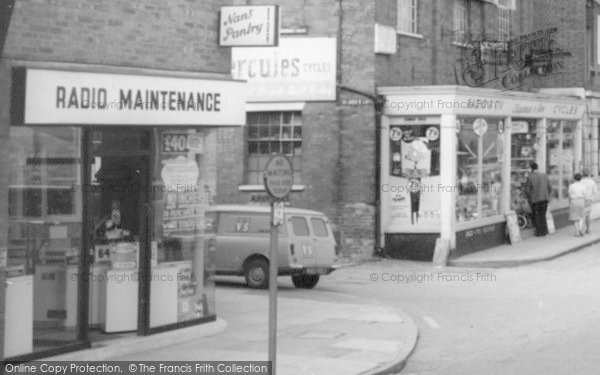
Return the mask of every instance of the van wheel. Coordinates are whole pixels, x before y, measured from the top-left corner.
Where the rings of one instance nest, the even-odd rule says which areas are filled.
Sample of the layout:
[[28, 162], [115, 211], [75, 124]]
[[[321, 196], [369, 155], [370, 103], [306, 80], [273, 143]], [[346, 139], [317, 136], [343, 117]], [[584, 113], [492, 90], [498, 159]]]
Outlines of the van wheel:
[[264, 259], [254, 259], [247, 262], [245, 266], [244, 271], [246, 282], [249, 287], [255, 289], [265, 289], [268, 287], [269, 279], [269, 266], [268, 262]]
[[300, 274], [296, 275], [292, 275], [292, 281], [295, 287], [305, 289], [311, 289], [315, 287], [319, 280], [319, 276], [318, 274], [314, 275], [304, 274]]

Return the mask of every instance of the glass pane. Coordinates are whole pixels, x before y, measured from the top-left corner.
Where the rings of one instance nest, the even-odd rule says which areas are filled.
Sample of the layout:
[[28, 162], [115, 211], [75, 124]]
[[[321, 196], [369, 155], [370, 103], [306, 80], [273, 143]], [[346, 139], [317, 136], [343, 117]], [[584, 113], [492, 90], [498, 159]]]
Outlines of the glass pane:
[[531, 163], [535, 162], [537, 157], [537, 150], [539, 147], [540, 141], [537, 136], [536, 125], [536, 120], [512, 118], [511, 155], [511, 179], [510, 183], [511, 191], [511, 209], [521, 215], [529, 215], [531, 211], [525, 192], [525, 184], [530, 173], [531, 169]]
[[315, 236], [320, 237], [328, 237], [329, 233], [327, 227], [323, 219], [317, 218], [311, 218], [311, 223]]
[[71, 189], [80, 183], [81, 135], [79, 129], [68, 127], [36, 128], [10, 127], [10, 134], [8, 251], [7, 256], [7, 274], [5, 334], [9, 346], [5, 346], [5, 357], [11, 357], [73, 344], [78, 340], [79, 328], [77, 324], [78, 277], [81, 247], [81, 189]]
[[561, 200], [560, 187], [562, 178], [561, 159], [560, 136], [560, 121], [550, 120], [549, 119], [546, 131], [546, 150], [547, 154], [546, 163], [546, 170], [552, 187], [551, 202], [558, 202]]
[[[150, 327], [153, 328], [197, 319], [215, 314], [214, 295], [214, 279], [215, 245], [214, 240], [216, 217], [214, 213], [207, 211], [214, 199], [216, 188], [216, 148], [205, 148], [204, 153], [187, 150], [179, 153], [159, 153], [151, 177], [154, 186], [151, 198], [152, 205], [151, 238], [150, 319]], [[216, 143], [216, 132], [212, 130], [202, 131], [190, 129], [154, 131], [155, 135], [159, 140], [167, 134], [176, 134], [180, 137], [204, 139], [205, 144]], [[182, 189], [174, 186], [187, 187]]]
[[308, 224], [305, 218], [301, 217], [292, 217], [291, 219], [293, 230], [295, 235], [300, 236], [308, 236], [309, 234]]
[[457, 172], [458, 183], [456, 209], [456, 217], [459, 222], [468, 221], [490, 216], [501, 214], [502, 181], [501, 164], [504, 150], [502, 133], [498, 131], [502, 119], [496, 118], [477, 118], [466, 117], [458, 119], [461, 123], [461, 130], [458, 137]]

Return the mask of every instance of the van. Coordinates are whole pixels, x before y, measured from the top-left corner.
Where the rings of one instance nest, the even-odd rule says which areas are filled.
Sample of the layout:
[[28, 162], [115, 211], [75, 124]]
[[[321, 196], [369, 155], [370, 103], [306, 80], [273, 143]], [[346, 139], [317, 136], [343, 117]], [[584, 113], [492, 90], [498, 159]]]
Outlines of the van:
[[[232, 205], [218, 205], [209, 207], [206, 214], [215, 234], [211, 245], [216, 250], [215, 265], [217, 275], [235, 275], [244, 276], [249, 287], [259, 289], [268, 288], [269, 279], [270, 215], [270, 206]], [[309, 289], [315, 287], [321, 275], [329, 274], [337, 268], [337, 245], [333, 235], [329, 219], [322, 213], [310, 210], [289, 207], [285, 207], [284, 212], [283, 224], [278, 226], [278, 275], [290, 275], [293, 283], [298, 288]]]

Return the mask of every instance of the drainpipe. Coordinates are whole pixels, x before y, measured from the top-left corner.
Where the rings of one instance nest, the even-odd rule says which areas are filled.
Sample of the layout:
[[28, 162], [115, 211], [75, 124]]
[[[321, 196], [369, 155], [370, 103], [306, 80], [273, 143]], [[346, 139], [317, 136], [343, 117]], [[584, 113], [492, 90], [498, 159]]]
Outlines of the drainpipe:
[[375, 109], [374, 113], [375, 133], [374, 167], [375, 169], [375, 204], [375, 249], [376, 253], [381, 253], [380, 228], [381, 225], [380, 220], [380, 188], [381, 181], [379, 160], [381, 151], [381, 118], [384, 101], [383, 97], [380, 95], [375, 95], [341, 85], [337, 85], [339, 90], [348, 92], [368, 98], [373, 102]]
[[3, 56], [4, 49], [3, 51], [4, 46], [7, 36], [15, 0], [7, 0], [2, 2], [2, 5], [0, 5], [0, 57]]

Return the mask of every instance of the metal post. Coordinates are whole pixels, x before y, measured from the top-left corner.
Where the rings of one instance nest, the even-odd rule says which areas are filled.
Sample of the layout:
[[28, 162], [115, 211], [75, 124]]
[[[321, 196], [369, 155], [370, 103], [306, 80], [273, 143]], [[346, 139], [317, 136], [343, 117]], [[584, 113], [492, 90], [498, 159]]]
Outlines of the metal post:
[[278, 232], [277, 227], [275, 224], [275, 200], [271, 199], [270, 239], [269, 264], [269, 352], [268, 360], [271, 362], [272, 369], [271, 374], [276, 375], [276, 347], [277, 325], [277, 285], [278, 263], [277, 259], [278, 245]]

